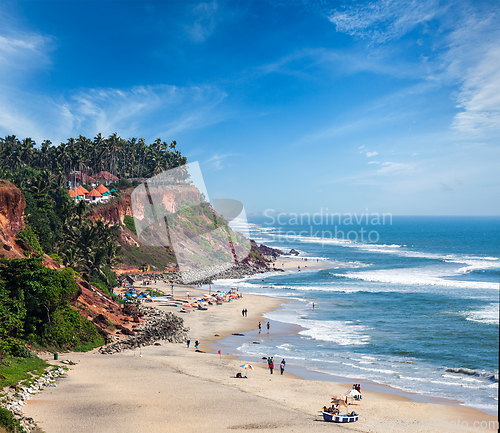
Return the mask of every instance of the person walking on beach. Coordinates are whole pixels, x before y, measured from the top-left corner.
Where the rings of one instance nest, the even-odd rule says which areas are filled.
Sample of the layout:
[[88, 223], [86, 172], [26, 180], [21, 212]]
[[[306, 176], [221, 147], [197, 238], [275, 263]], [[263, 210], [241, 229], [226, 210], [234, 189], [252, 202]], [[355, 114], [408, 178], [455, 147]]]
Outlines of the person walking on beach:
[[244, 312], [245, 317], [247, 317], [247, 310], [245, 307]]
[[285, 367], [285, 360], [283, 359], [280, 364], [280, 369], [281, 375], [283, 375]]
[[262, 325], [261, 322], [259, 322], [258, 327], [259, 331], [259, 335], [261, 333], [261, 329]]
[[270, 374], [273, 374], [274, 364], [272, 357], [271, 360], [269, 364]]
[[195, 342], [195, 348], [198, 349], [199, 343], [199, 342], [197, 339]]
[[245, 315], [245, 311], [246, 310], [242, 309], [242, 314], [243, 318]]
[[191, 347], [190, 346], [190, 339], [187, 339], [187, 348]]
[[268, 321], [266, 327], [267, 325], [267, 333], [269, 333], [270, 328], [270, 324]]

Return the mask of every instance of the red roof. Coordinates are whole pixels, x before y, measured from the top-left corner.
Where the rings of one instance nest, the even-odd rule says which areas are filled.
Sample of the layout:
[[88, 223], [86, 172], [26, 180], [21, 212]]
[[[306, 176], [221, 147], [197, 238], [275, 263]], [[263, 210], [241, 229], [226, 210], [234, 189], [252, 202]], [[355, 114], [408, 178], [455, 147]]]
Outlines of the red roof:
[[74, 176], [74, 177], [76, 181], [80, 181], [86, 183], [96, 183], [96, 179], [95, 178], [90, 176], [83, 173], [76, 173]]
[[120, 179], [116, 176], [106, 171], [100, 171], [96, 176], [96, 178], [103, 178], [106, 180], [116, 181]]
[[69, 190], [69, 194], [71, 198], [75, 198], [76, 195], [75, 190]]

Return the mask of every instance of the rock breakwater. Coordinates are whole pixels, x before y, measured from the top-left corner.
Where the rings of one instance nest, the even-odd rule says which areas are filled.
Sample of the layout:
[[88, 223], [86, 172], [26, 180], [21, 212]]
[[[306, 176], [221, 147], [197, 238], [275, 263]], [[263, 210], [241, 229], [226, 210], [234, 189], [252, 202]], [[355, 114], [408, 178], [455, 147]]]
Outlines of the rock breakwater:
[[216, 269], [183, 271], [165, 272], [157, 272], [153, 275], [147, 274], [127, 274], [136, 281], [140, 281], [149, 276], [169, 284], [193, 284], [200, 283], [205, 284], [209, 284], [218, 279], [240, 279], [249, 276], [274, 271], [284, 271], [281, 269], [276, 269], [256, 263], [250, 262], [251, 263], [229, 264], [225, 264], [219, 265]]
[[186, 342], [188, 329], [184, 327], [183, 319], [170, 312], [166, 312], [153, 308], [140, 305], [138, 309], [144, 321], [142, 324], [134, 328], [136, 335], [99, 348], [99, 353], [104, 354], [112, 354], [121, 352], [125, 350], [131, 350], [143, 346], [151, 345], [159, 341], [164, 341], [172, 343], [181, 343]]

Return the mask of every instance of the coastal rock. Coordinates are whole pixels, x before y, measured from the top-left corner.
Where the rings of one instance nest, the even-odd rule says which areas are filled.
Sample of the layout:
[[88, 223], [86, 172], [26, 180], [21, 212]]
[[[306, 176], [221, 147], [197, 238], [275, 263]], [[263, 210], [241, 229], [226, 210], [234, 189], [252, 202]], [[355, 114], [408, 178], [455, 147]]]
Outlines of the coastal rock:
[[57, 368], [53, 370], [44, 372], [42, 375], [35, 379], [33, 383], [28, 387], [23, 385], [13, 392], [10, 392], [0, 399], [0, 406], [10, 411], [23, 428], [25, 432], [29, 432], [36, 428], [36, 424], [32, 418], [24, 416], [23, 406], [32, 395], [42, 391], [46, 386], [55, 386], [55, 379], [65, 374], [65, 370], [62, 368]]
[[144, 322], [135, 328], [136, 335], [130, 338], [124, 339], [100, 348], [98, 353], [105, 354], [111, 354], [118, 353], [124, 350], [134, 349], [138, 347], [152, 345], [158, 343], [158, 341], [165, 341], [173, 343], [182, 343], [186, 341], [188, 329], [184, 327], [183, 319], [170, 312], [165, 312], [151, 307], [139, 306], [138, 309], [139, 313], [143, 315]]

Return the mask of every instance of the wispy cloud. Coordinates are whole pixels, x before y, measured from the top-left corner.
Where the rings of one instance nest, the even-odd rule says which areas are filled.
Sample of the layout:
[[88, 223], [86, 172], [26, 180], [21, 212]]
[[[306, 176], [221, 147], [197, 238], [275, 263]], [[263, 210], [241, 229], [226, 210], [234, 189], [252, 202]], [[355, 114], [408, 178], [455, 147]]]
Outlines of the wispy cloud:
[[375, 151], [371, 151], [373, 152], [366, 152], [366, 157], [372, 157], [378, 155], [379, 153]]
[[335, 24], [338, 31], [362, 38], [368, 38], [375, 42], [380, 43], [399, 38], [419, 24], [424, 23], [430, 20], [440, 13], [440, 9], [436, 1], [408, 0], [404, 1], [394, 0], [383, 0], [385, 1], [372, 2], [365, 4], [359, 4], [350, 5], [339, 10], [336, 10], [329, 14], [328, 19]]
[[194, 23], [184, 26], [185, 30], [192, 41], [198, 43], [204, 42], [214, 31], [218, 23], [222, 19], [222, 15], [220, 12], [218, 3], [214, 0], [211, 2], [202, 2], [193, 7], [192, 12], [195, 17]]
[[5, 12], [0, 4], [0, 22], [2, 23], [0, 27], [0, 71], [2, 83], [4, 85], [13, 78], [20, 79], [19, 74], [30, 73], [46, 67], [51, 63], [49, 55], [51, 51], [55, 48], [55, 39], [51, 36], [42, 34], [27, 30], [23, 30], [16, 25], [16, 19]]
[[235, 155], [231, 153], [227, 153], [225, 154], [215, 154], [210, 158], [207, 160], [203, 162], [203, 166], [204, 170], [211, 171], [215, 171], [223, 169], [225, 160], [229, 157], [233, 156]]
[[130, 89], [115, 89], [111, 88], [93, 89], [83, 89], [74, 92], [68, 97], [55, 99], [51, 97], [30, 94], [11, 89], [0, 87], [0, 128], [7, 133], [32, 137], [38, 142], [47, 138], [55, 142], [64, 141], [70, 136], [79, 134], [92, 136], [99, 132], [106, 136], [116, 131], [123, 136], [164, 137], [171, 140], [172, 135], [189, 128], [199, 128], [220, 121], [222, 114], [215, 109], [227, 95], [218, 88], [208, 86], [202, 87], [181, 87], [165, 85], [137, 86]]
[[377, 171], [378, 174], [385, 175], [389, 174], [392, 175], [411, 175], [415, 173], [416, 169], [415, 164], [399, 163], [389, 162], [389, 161], [381, 164], [380, 168]]
[[493, 47], [488, 52], [479, 64], [468, 71], [458, 97], [459, 107], [464, 110], [456, 115], [452, 126], [461, 132], [478, 133], [485, 130], [494, 129], [500, 129], [500, 47]]
[[[473, 3], [464, 2], [453, 5], [444, 5], [434, 0], [409, 0], [405, 1], [381, 0], [363, 4], [357, 3], [326, 13], [328, 19], [336, 25], [337, 31], [349, 34], [357, 38], [367, 39], [373, 44], [377, 44], [377, 54], [385, 46], [396, 41], [420, 25], [423, 32], [431, 41], [433, 59], [423, 54], [415, 65], [422, 78], [447, 85], [458, 85], [460, 90], [456, 93], [458, 108], [462, 109], [455, 117], [451, 126], [458, 131], [475, 134], [500, 128], [500, 27], [498, 19], [500, 13], [500, 7], [494, 6], [483, 8]], [[431, 32], [426, 28], [431, 21], [440, 30]], [[384, 73], [382, 68], [376, 71]], [[371, 66], [378, 67], [372, 62]]]

